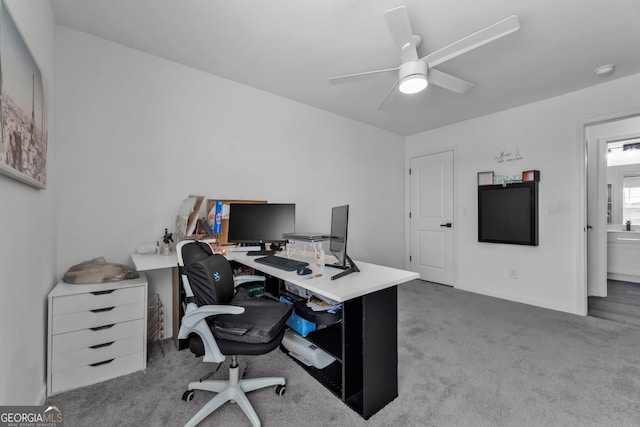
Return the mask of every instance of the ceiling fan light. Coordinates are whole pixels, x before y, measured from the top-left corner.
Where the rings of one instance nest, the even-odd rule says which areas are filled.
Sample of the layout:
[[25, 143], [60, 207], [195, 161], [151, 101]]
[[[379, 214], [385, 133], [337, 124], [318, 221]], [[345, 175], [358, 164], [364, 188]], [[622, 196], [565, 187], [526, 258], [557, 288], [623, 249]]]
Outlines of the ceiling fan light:
[[414, 74], [405, 77], [400, 81], [399, 88], [400, 92], [407, 94], [414, 94], [422, 91], [428, 86], [428, 82], [426, 76], [419, 74]]

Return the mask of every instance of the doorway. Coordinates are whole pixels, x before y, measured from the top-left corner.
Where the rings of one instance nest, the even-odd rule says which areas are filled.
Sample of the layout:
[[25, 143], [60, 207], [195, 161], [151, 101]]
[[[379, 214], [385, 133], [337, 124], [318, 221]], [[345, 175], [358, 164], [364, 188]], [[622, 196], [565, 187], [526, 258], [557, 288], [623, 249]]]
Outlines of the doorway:
[[640, 265], [637, 261], [640, 257], [640, 223], [631, 226], [626, 231], [625, 221], [636, 222], [634, 193], [640, 193], [640, 167], [640, 115], [584, 125], [587, 160], [587, 311], [588, 315], [610, 319], [615, 321], [640, 325]]

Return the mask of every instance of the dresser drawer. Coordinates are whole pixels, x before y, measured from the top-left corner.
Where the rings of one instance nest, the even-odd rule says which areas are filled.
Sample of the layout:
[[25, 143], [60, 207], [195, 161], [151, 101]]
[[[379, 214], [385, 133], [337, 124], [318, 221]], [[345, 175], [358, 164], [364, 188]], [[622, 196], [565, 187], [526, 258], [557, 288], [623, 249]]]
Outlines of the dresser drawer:
[[137, 287], [119, 288], [115, 287], [110, 289], [104, 290], [57, 297], [53, 299], [53, 316], [103, 308], [135, 303], [144, 303], [146, 295], [146, 287], [142, 286]]
[[146, 309], [145, 303], [139, 303], [107, 307], [90, 311], [85, 311], [53, 316], [52, 322], [52, 335], [90, 328], [96, 328], [127, 321], [144, 318]]
[[51, 378], [51, 393], [56, 393], [96, 383], [144, 369], [144, 357], [143, 352], [141, 352], [105, 361], [105, 363], [93, 366], [88, 365], [56, 373], [52, 373]]
[[141, 336], [139, 336], [105, 343], [90, 347], [83, 348], [66, 353], [54, 355], [52, 359], [52, 373], [55, 374], [64, 371], [98, 363], [128, 355], [142, 352], [144, 343]]
[[47, 395], [53, 394], [93, 384], [140, 370], [146, 369], [147, 297], [148, 286], [144, 272], [138, 278], [111, 283], [101, 283], [74, 285], [61, 281], [49, 292], [48, 303]]
[[98, 329], [87, 329], [54, 335], [52, 338], [51, 349], [54, 356], [60, 354], [66, 353], [85, 348], [110, 342], [133, 337], [138, 337], [142, 342], [145, 325], [143, 319], [139, 319], [106, 326]]

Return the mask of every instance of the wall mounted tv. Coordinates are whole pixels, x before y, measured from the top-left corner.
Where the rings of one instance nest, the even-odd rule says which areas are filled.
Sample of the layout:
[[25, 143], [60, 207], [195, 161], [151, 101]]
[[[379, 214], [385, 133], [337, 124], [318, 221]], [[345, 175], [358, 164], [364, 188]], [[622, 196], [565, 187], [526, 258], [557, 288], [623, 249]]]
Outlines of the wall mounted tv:
[[534, 181], [497, 185], [478, 186], [478, 242], [485, 242], [538, 246], [538, 182]]

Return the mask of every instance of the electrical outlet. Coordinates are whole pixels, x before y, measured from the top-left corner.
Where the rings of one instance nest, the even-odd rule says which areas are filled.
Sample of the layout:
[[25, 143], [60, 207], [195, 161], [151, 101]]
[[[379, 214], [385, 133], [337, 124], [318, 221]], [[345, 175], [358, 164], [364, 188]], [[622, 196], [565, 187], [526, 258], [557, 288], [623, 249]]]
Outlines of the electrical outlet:
[[516, 269], [514, 268], [509, 268], [509, 278], [512, 279], [517, 279], [518, 277], [518, 273]]

